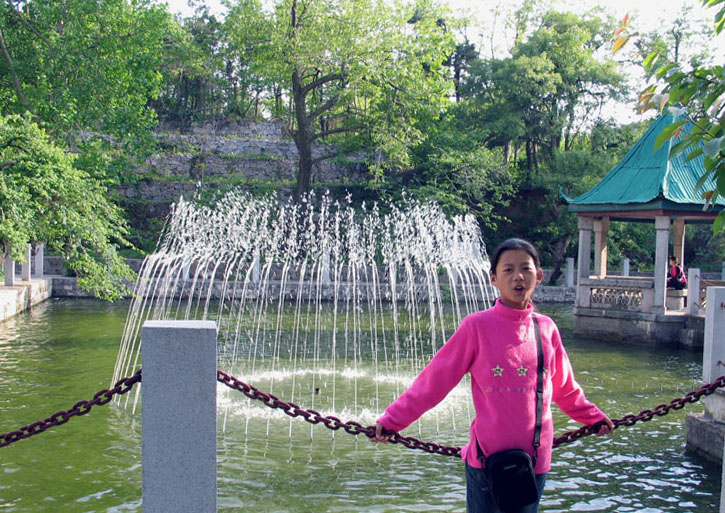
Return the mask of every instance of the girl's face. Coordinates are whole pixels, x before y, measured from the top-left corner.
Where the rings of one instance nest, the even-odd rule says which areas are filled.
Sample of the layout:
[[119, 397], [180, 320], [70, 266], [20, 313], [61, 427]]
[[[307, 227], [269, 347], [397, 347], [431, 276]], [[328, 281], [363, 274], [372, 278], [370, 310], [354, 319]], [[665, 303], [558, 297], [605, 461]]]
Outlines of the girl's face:
[[543, 280], [543, 271], [537, 268], [533, 258], [525, 250], [506, 250], [500, 256], [496, 267], [491, 274], [491, 283], [499, 289], [502, 304], [511, 308], [520, 309], [527, 308], [535, 288]]

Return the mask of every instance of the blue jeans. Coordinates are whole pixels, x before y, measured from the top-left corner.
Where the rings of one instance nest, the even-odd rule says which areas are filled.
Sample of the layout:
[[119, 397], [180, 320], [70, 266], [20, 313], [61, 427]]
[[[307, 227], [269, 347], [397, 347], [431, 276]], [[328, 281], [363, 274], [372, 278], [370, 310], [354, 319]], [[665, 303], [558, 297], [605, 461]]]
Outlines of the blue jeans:
[[[472, 467], [466, 463], [467, 501], [467, 513], [502, 513], [495, 503], [486, 482], [483, 469], [476, 468]], [[544, 488], [546, 478], [546, 474], [536, 474], [536, 481], [540, 498]], [[521, 509], [519, 513], [538, 513], [539, 500], [537, 502]]]

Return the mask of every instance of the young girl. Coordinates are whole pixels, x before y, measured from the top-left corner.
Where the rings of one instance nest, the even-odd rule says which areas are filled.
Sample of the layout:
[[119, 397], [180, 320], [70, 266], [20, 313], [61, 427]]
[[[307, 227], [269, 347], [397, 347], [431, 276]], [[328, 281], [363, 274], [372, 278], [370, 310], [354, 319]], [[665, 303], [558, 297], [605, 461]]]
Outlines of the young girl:
[[677, 260], [676, 256], [669, 256], [669, 264], [670, 268], [668, 273], [667, 282], [667, 288], [673, 288], [671, 289], [681, 290], [685, 288], [687, 284], [687, 280], [682, 269]]
[[[549, 317], [536, 313], [530, 300], [536, 286], [543, 278], [538, 251], [529, 243], [520, 239], [508, 239], [494, 250], [491, 260], [491, 281], [501, 294], [492, 308], [467, 316], [453, 335], [436, 354], [410, 387], [388, 407], [376, 424], [375, 442], [388, 442], [391, 433], [402, 430], [443, 399], [459, 382], [466, 373], [470, 373], [474, 406], [476, 415], [470, 428], [470, 442], [462, 448], [462, 458], [465, 463], [467, 486], [467, 512], [472, 513], [500, 512], [492, 498], [482, 467], [486, 456], [508, 449], [523, 449], [534, 457], [533, 440], [536, 419], [537, 343], [532, 317], [536, 315], [540, 328], [544, 359], [544, 393], [540, 446], [536, 452], [535, 471], [540, 500], [547, 473], [550, 469], [554, 431], [551, 407], [552, 400], [572, 419], [587, 425], [602, 423], [597, 434], [609, 433], [615, 428], [610, 419], [586, 398], [582, 389], [575, 379], [557, 327]], [[539, 510], [537, 501], [519, 511], [523, 513], [534, 513]]]

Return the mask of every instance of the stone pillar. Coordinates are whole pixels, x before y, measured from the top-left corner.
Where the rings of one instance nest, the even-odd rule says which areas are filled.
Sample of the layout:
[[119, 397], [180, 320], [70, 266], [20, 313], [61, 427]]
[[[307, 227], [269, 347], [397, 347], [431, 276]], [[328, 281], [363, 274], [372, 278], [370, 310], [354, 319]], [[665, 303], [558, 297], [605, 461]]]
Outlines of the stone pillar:
[[566, 258], [565, 281], [567, 287], [573, 287], [575, 284], [575, 274], [574, 259], [570, 257]]
[[[725, 329], [725, 287], [708, 287], [706, 296], [707, 302], [705, 324], [703, 356], [703, 379], [704, 383], [710, 383], [725, 374], [725, 339], [721, 336]], [[721, 426], [725, 423], [725, 394], [719, 391], [705, 398], [705, 417], [710, 416], [715, 423]], [[721, 497], [720, 512], [725, 513], [725, 469], [723, 473], [721, 488]], [[725, 441], [722, 449], [725, 453]]]
[[626, 258], [625, 257], [622, 261], [622, 276], [629, 277], [630, 275], [630, 259]]
[[15, 286], [15, 260], [11, 259], [7, 250], [6, 250], [4, 254], [4, 286]]
[[25, 257], [25, 261], [21, 267], [21, 280], [26, 281], [30, 281], [31, 277], [32, 252], [32, 245], [28, 243], [26, 248]]
[[700, 276], [700, 269], [696, 268], [691, 268], [687, 270], [688, 290], [687, 288], [688, 298], [687, 309], [690, 315], [697, 315], [700, 313], [699, 304]]
[[34, 263], [33, 276], [38, 277], [43, 277], [44, 273], [44, 244], [37, 244], [34, 259]]
[[322, 257], [321, 268], [321, 280], [323, 284], [328, 285], [331, 283], [330, 270], [330, 255], [329, 250], [325, 250]]
[[588, 279], [590, 276], [591, 252], [591, 248], [593, 224], [593, 220], [588, 217], [578, 216], [579, 242], [577, 268], [578, 272], [576, 300], [576, 305], [581, 305], [584, 301], [587, 289], [581, 286], [581, 279]]
[[594, 251], [594, 274], [603, 279], [607, 274], [607, 260], [608, 252], [607, 235], [609, 227], [609, 217], [605, 217], [601, 219], [593, 221], [594, 239], [595, 248]]
[[216, 513], [217, 475], [216, 438], [217, 434], [216, 393], [216, 324], [211, 321], [146, 321], [142, 328], [142, 354], [143, 366], [142, 399], [142, 504], [144, 513], [169, 513], [183, 511], [205, 513]]
[[[720, 504], [719, 513], [725, 513], [725, 464], [722, 468], [721, 487]], [[725, 462], [725, 443], [723, 445], [724, 449], [723, 460], [721, 461]]]
[[[725, 340], [722, 336], [725, 331], [725, 287], [707, 287], [707, 304], [705, 318], [704, 346], [703, 351], [703, 379], [704, 383], [710, 383], [725, 373]], [[711, 398], [717, 399], [716, 394], [706, 397], [706, 408]], [[721, 422], [725, 421], [725, 407], [722, 418], [715, 418]]]
[[251, 265], [252, 267], [252, 282], [256, 284], [260, 283], [261, 269], [260, 260], [259, 256], [255, 254], [254, 259]]
[[673, 254], [681, 265], [684, 265], [685, 230], [685, 223], [684, 219], [676, 219], [672, 221], [673, 244]]
[[654, 270], [655, 293], [653, 305], [653, 313], [661, 314], [665, 313], [666, 282], [668, 267], [668, 248], [669, 242], [670, 220], [669, 216], [655, 216], [656, 240], [656, 254]]

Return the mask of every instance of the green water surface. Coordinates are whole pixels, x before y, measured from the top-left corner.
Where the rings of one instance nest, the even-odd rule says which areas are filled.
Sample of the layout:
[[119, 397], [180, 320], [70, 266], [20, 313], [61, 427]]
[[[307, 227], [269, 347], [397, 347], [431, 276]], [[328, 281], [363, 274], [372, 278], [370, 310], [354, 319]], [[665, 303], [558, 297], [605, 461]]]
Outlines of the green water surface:
[[[343, 433], [332, 434], [322, 427], [274, 415], [267, 416], [245, 400], [220, 388], [218, 470], [219, 510], [258, 512], [378, 512], [465, 511], [465, 485], [462, 463], [455, 458], [428, 454], [396, 446], [372, 444]], [[721, 469], [685, 452], [684, 414], [703, 410], [700, 403], [662, 418], [618, 430], [610, 436], [583, 440], [557, 448], [540, 511], [663, 512], [718, 511]], [[141, 418], [112, 403], [33, 438], [0, 449], [0, 512], [141, 512]], [[129, 303], [108, 304], [92, 300], [53, 300], [0, 324], [0, 432], [11, 431], [88, 398], [109, 384]], [[570, 306], [542, 306], [559, 323], [578, 379], [591, 399], [614, 418], [667, 402], [700, 385], [701, 354], [607, 343], [572, 337]], [[453, 419], [433, 417], [412, 434], [449, 445], [465, 444], [466, 414]], [[366, 422], [379, 413], [373, 402], [337, 413], [366, 416]], [[577, 426], [558, 412], [555, 416], [558, 434]], [[328, 389], [325, 378], [318, 378], [323, 395]], [[364, 395], [367, 385], [362, 382], [355, 392]]]

